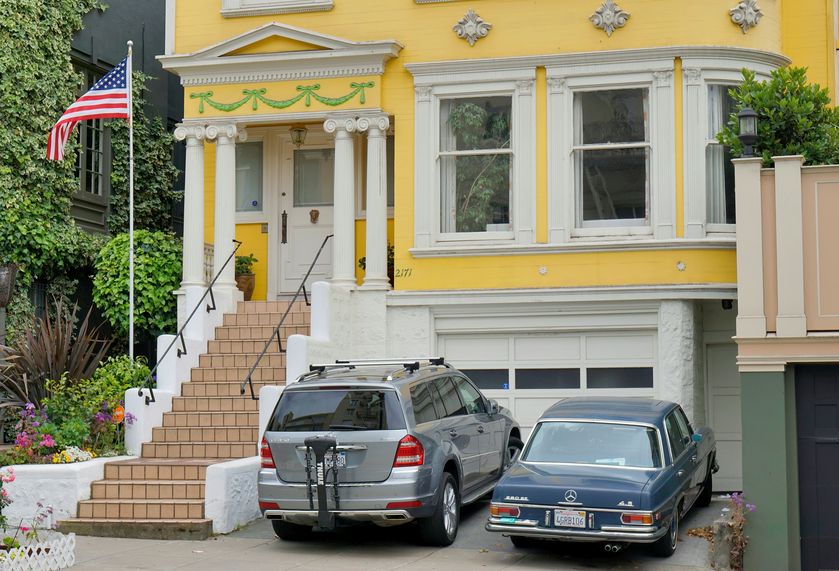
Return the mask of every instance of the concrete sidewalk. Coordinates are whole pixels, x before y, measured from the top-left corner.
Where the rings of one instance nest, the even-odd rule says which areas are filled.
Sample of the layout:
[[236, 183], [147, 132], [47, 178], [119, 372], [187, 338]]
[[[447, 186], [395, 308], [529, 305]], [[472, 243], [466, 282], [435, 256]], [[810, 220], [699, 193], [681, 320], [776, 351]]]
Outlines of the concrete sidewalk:
[[281, 542], [274, 537], [270, 523], [261, 520], [237, 532], [203, 541], [168, 541], [78, 537], [76, 570], [128, 569], [183, 570], [200, 569], [206, 571], [244, 569], [249, 571], [299, 569], [318, 571], [370, 571], [384, 569], [427, 570], [456, 568], [460, 571], [473, 569], [492, 570], [498, 569], [605, 570], [707, 571], [711, 569], [709, 547], [704, 540], [687, 536], [687, 529], [708, 524], [718, 516], [725, 503], [723, 499], [715, 499], [710, 508], [693, 511], [683, 523], [677, 553], [669, 559], [659, 559], [649, 555], [642, 546], [632, 546], [616, 555], [608, 554], [596, 545], [550, 543], [531, 549], [515, 549], [508, 538], [486, 532], [483, 528], [488, 510], [488, 500], [463, 509], [461, 529], [456, 543], [448, 548], [427, 547], [420, 543], [414, 526], [408, 525], [393, 528], [361, 527], [323, 535], [304, 543]]

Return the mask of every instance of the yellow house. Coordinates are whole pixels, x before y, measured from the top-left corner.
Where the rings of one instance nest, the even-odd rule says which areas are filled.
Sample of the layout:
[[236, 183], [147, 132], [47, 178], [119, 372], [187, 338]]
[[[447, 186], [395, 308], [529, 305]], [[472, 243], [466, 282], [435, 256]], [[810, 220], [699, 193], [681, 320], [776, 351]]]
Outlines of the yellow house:
[[[827, 0], [709, 0], [677, 3], [662, 0], [430, 0], [167, 0], [167, 53], [160, 58], [165, 68], [179, 75], [185, 88], [185, 116], [175, 135], [187, 144], [182, 321], [206, 288], [205, 244], [213, 244], [214, 268], [220, 268], [232, 252], [234, 237], [243, 243], [238, 253], [256, 255], [254, 300], [283, 300], [296, 291], [326, 236], [332, 235], [305, 286], [313, 295], [311, 336], [292, 336], [288, 345], [288, 379], [315, 361], [344, 358], [444, 355], [529, 428], [545, 407], [562, 396], [585, 394], [653, 396], [680, 402], [695, 424], [710, 424], [717, 432], [720, 467], [714, 486], [722, 491], [741, 489], [739, 378], [735, 361], [736, 221], [734, 179], [729, 153], [714, 138], [733, 108], [728, 90], [748, 67], [762, 77], [789, 63], [809, 66], [809, 79], [835, 90], [835, 10]], [[231, 263], [222, 270], [213, 291], [221, 310], [231, 312], [238, 297]], [[186, 331], [188, 342], [204, 348], [214, 329], [198, 320]], [[388, 242], [394, 246], [392, 288], [388, 276]]]

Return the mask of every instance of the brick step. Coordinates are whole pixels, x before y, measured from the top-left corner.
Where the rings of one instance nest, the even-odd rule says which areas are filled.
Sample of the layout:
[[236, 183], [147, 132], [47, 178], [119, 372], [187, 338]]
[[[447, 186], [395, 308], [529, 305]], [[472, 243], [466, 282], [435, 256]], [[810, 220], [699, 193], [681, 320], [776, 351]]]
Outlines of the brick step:
[[206, 519], [181, 519], [177, 520], [151, 519], [139, 519], [127, 520], [103, 518], [72, 518], [58, 522], [58, 529], [63, 533], [75, 533], [82, 536], [169, 540], [207, 540], [212, 533], [212, 520]]
[[[250, 301], [248, 302], [238, 302], [237, 307], [237, 314], [268, 313], [283, 312], [289, 307], [289, 301]], [[292, 305], [292, 311], [297, 312], [306, 312], [310, 309], [306, 304], [302, 296]]]
[[253, 456], [258, 453], [256, 439], [250, 441], [219, 443], [210, 443], [199, 441], [184, 441], [177, 443], [151, 442], [142, 444], [142, 457], [150, 459], [203, 459], [235, 459]]
[[192, 412], [168, 412], [163, 414], [163, 427], [167, 428], [220, 427], [258, 427], [258, 412], [236, 413], [202, 413], [196, 414]]
[[179, 396], [172, 399], [172, 412], [251, 412], [258, 411], [258, 401], [252, 399], [248, 396], [222, 397], [185, 397]]
[[[266, 343], [265, 339], [260, 340], [213, 340], [208, 342], [207, 354], [236, 354], [249, 353], [260, 354], [265, 347]], [[274, 339], [269, 347], [269, 352], [274, 353], [279, 352], [279, 346]], [[286, 347], [287, 335], [285, 335], [281, 338], [283, 349]], [[305, 334], [308, 334], [308, 326], [306, 330]]]
[[204, 500], [204, 480], [100, 480], [92, 483], [91, 490], [91, 499], [98, 500], [162, 500], [181, 499]]
[[257, 439], [258, 425], [250, 427], [234, 427], [180, 428], [157, 427], [153, 428], [152, 442], [159, 443], [204, 442], [208, 444], [215, 443], [250, 442], [255, 443]]
[[[194, 368], [191, 370], [190, 381], [195, 382], [217, 382], [224, 381], [241, 383], [245, 380], [250, 369], [249, 367], [231, 367], [229, 368]], [[273, 383], [283, 383], [285, 380], [285, 367], [263, 367], [261, 366], [254, 370], [252, 381], [261, 381]]]
[[84, 500], [79, 502], [78, 509], [78, 519], [101, 518], [127, 520], [195, 520], [204, 519], [204, 499], [184, 500], [166, 499], [168, 500]]
[[[271, 312], [267, 313], [246, 313], [224, 314], [222, 326], [267, 326], [276, 327], [280, 322], [284, 314], [283, 312]], [[293, 312], [288, 314], [283, 325], [309, 325], [310, 321], [310, 313], [308, 312]]]
[[[222, 355], [210, 354], [203, 354], [199, 356], [199, 368], [250, 368], [256, 361], [259, 356], [260, 352], [252, 352], [250, 353], [226, 354]], [[258, 367], [269, 367], [274, 368], [286, 366], [286, 353], [270, 352], [264, 355], [260, 361]]]
[[[217, 327], [216, 326], [214, 339], [219, 341], [230, 340], [241, 340], [260, 341], [263, 343], [273, 336], [275, 326], [240, 326], [226, 325]], [[302, 324], [292, 325], [286, 324], [281, 327], [280, 333], [283, 341], [289, 336], [295, 334], [309, 335], [309, 324]]]
[[109, 481], [148, 480], [184, 480], [193, 481], [206, 479], [206, 467], [219, 461], [217, 460], [195, 459], [183, 460], [153, 459], [149, 458], [110, 462], [105, 465], [105, 479]]
[[[195, 382], [186, 382], [181, 385], [181, 396], [186, 397], [238, 397], [242, 395], [240, 387], [242, 380], [238, 379], [234, 381], [229, 381], [213, 382], [209, 381]], [[256, 394], [261, 387], [268, 385], [275, 385], [278, 383], [270, 382], [260, 382], [254, 381], [253, 383]], [[246, 390], [249, 390], [246, 385]]]

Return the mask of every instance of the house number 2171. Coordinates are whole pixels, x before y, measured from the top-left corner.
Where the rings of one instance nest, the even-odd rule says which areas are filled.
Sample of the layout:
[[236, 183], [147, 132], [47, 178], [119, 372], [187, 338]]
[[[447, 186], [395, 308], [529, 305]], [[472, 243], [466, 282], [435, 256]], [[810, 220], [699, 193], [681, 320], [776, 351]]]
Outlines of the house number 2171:
[[404, 278], [411, 277], [412, 273], [412, 268], [399, 268], [395, 269], [395, 277], [398, 278]]

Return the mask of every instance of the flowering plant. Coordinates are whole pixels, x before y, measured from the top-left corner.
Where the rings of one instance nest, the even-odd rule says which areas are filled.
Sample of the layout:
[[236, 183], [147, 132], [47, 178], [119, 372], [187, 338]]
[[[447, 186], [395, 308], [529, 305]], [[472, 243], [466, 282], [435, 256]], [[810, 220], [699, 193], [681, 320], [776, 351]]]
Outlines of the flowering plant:
[[731, 549], [730, 558], [730, 567], [735, 571], [739, 571], [743, 569], [743, 558], [745, 549], [748, 543], [748, 538], [745, 534], [744, 530], [747, 518], [747, 514], [756, 511], [756, 505], [746, 502], [743, 494], [733, 493], [729, 497], [729, 502], [728, 507], [723, 509], [723, 515], [727, 515], [729, 521]]
[[39, 534], [39, 530], [56, 530], [56, 525], [52, 518], [53, 514], [53, 510], [52, 506], [45, 506], [42, 502], [38, 502], [35, 515], [32, 519], [30, 525], [25, 524], [23, 519], [15, 530], [14, 535], [4, 537], [2, 541], [2, 547], [6, 549], [13, 549], [21, 546], [19, 536], [31, 543], [37, 543], [40, 539]]
[[15, 477], [14, 470], [10, 467], [0, 470], [0, 527], [5, 528], [7, 524], [7, 519], [5, 515], [3, 515], [3, 511], [12, 501], [9, 497], [8, 491], [4, 485], [15, 481]]
[[92, 451], [73, 446], [69, 446], [53, 455], [52, 462], [57, 464], [62, 463], [73, 463], [91, 460], [97, 457], [96, 453]]
[[19, 414], [19, 419], [15, 426], [15, 445], [9, 454], [13, 463], [38, 463], [56, 447], [56, 442], [52, 434], [49, 430], [48, 417], [43, 410], [36, 409], [34, 403], [27, 403]]

